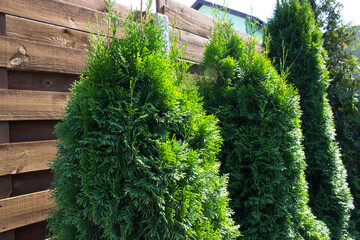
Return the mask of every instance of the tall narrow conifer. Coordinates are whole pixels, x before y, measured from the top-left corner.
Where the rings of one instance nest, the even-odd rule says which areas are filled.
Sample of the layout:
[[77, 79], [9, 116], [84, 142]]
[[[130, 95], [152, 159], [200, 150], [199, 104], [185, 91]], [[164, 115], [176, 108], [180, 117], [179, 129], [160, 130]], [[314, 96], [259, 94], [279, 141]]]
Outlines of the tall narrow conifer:
[[[330, 230], [332, 239], [348, 239], [347, 230], [350, 210], [352, 206], [352, 198], [346, 182], [346, 171], [343, 165], [340, 152], [335, 137], [335, 132], [332, 112], [327, 97], [326, 90], [329, 84], [329, 79], [324, 60], [326, 54], [322, 47], [322, 34], [315, 24], [310, 5], [307, 1], [278, 1], [273, 17], [268, 24], [268, 31], [271, 37], [269, 56], [275, 58], [279, 71], [283, 63], [285, 69], [290, 69], [288, 80], [298, 88], [301, 100], [300, 104], [303, 112], [302, 121], [302, 127], [304, 134], [304, 145], [307, 165], [306, 174], [309, 185], [310, 205], [315, 215], [326, 223]], [[283, 56], [287, 56], [286, 61]]]
[[[110, 3], [109, 13], [105, 19], [110, 30], [111, 36], [93, 35], [88, 61], [81, 79], [72, 86], [70, 99], [66, 107], [66, 113], [61, 122], [56, 127], [56, 134], [58, 138], [58, 150], [57, 157], [51, 167], [54, 174], [53, 195], [58, 208], [52, 212], [49, 222], [52, 239], [115, 240], [138, 240], [234, 239], [239, 235], [238, 230], [231, 218], [231, 211], [228, 206], [227, 177], [219, 177], [219, 164], [216, 157], [222, 142], [216, 120], [213, 116], [207, 116], [200, 103], [198, 95], [194, 88], [181, 79], [189, 65], [171, 57], [179, 57], [178, 47], [168, 52], [158, 20], [148, 13], [146, 19], [142, 19], [133, 12], [122, 21], [116, 12], [114, 16]], [[116, 34], [120, 27], [125, 35], [119, 38]], [[182, 82], [184, 88], [180, 88], [175, 82]]]
[[307, 185], [304, 174], [305, 164], [301, 141], [299, 97], [294, 87], [288, 85], [283, 77], [279, 76], [264, 52], [260, 54], [255, 48], [254, 38], [248, 43], [244, 43], [225, 20], [219, 20], [212, 31], [210, 41], [205, 48], [203, 62], [201, 68], [204, 77], [199, 82], [199, 87], [204, 100], [207, 111], [216, 115], [220, 121], [221, 132], [224, 139], [224, 145], [220, 156], [223, 171], [229, 174], [230, 205], [235, 211], [234, 219], [240, 226], [245, 240], [314, 239], [329, 239], [328, 230], [324, 223], [315, 219], [308, 206]]

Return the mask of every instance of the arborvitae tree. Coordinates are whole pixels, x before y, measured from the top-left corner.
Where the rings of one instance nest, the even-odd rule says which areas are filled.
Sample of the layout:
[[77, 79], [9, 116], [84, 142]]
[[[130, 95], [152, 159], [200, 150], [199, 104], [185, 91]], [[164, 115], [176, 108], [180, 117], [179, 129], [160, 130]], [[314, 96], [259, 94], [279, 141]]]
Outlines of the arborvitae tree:
[[352, 51], [360, 40], [357, 36], [358, 30], [349, 23], [344, 23], [341, 13], [342, 5], [338, 0], [323, 0], [319, 1], [311, 0], [310, 3], [315, 13], [315, 19], [323, 33], [323, 46], [329, 55], [326, 61], [326, 65], [329, 72], [330, 84], [327, 90], [330, 104], [334, 113], [334, 119], [336, 131], [336, 139], [339, 143], [340, 148], [343, 158], [343, 162], [348, 173], [348, 181], [351, 192], [354, 198], [354, 209], [351, 213], [349, 231], [353, 234], [356, 239], [360, 239], [360, 141], [360, 98], [359, 94], [360, 84], [360, 64], [354, 55], [356, 51]]
[[277, 2], [273, 18], [268, 21], [268, 31], [271, 37], [269, 57], [275, 57], [279, 71], [282, 63], [284, 69], [290, 69], [288, 80], [298, 88], [301, 100], [300, 104], [303, 111], [302, 122], [302, 127], [304, 135], [304, 145], [307, 165], [306, 176], [309, 183], [310, 206], [317, 217], [325, 222], [330, 230], [332, 239], [346, 239], [348, 235], [347, 231], [352, 199], [346, 180], [347, 174], [341, 159], [341, 155], [335, 137], [335, 132], [332, 112], [327, 97], [326, 90], [329, 84], [329, 79], [324, 60], [326, 54], [322, 47], [321, 33], [315, 24], [310, 5], [306, 0], [302, 4], [295, 0]]
[[254, 39], [245, 44], [233, 30], [229, 24], [222, 20], [216, 23], [211, 33], [211, 38], [205, 49], [201, 70], [204, 77], [199, 80], [199, 88], [204, 100], [204, 105], [208, 112], [215, 114], [219, 118], [224, 144], [220, 156], [223, 165], [222, 170], [229, 174], [230, 207], [235, 211], [234, 220], [241, 225], [241, 229], [244, 239], [264, 240], [295, 239], [329, 239], [328, 229], [323, 222], [316, 220], [307, 205], [308, 199], [307, 186], [304, 173], [305, 167], [304, 154], [301, 144], [302, 135], [300, 127], [300, 117], [299, 98], [295, 89], [286, 83], [283, 77], [279, 76], [264, 52], [260, 53], [255, 50]]
[[[56, 159], [51, 166], [54, 176], [52, 195], [58, 208], [52, 212], [49, 222], [52, 239], [75, 239], [92, 240], [105, 239], [109, 240], [162, 239], [234, 239], [239, 235], [238, 228], [230, 217], [231, 212], [228, 206], [227, 177], [219, 177], [219, 164], [216, 157], [222, 142], [216, 120], [213, 116], [207, 116], [201, 105], [197, 92], [193, 87], [177, 77], [182, 76], [188, 65], [171, 58], [179, 53], [175, 51], [168, 53], [158, 19], [148, 13], [146, 20], [131, 13], [124, 21], [119, 20], [118, 12], [114, 14], [110, 4], [109, 14], [106, 19], [112, 37], [104, 37], [100, 34], [93, 36], [85, 70], [79, 81], [74, 84], [71, 90], [71, 96], [61, 123], [57, 124], [55, 132], [58, 138], [58, 151]], [[125, 36], [117, 39], [116, 32], [120, 27]], [[177, 87], [176, 81], [182, 82], [184, 88]]]

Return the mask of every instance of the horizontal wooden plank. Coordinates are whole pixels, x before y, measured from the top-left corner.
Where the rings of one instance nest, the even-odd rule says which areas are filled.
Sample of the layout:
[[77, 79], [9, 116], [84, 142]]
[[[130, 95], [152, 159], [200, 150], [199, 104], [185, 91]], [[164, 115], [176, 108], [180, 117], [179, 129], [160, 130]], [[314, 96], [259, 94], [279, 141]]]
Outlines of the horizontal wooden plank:
[[185, 42], [189, 43], [187, 44], [192, 44], [196, 46], [203, 47], [204, 47], [209, 40], [206, 38], [181, 30], [177, 29], [173, 30], [175, 29], [171, 26], [169, 26], [169, 29], [170, 35], [174, 30], [177, 35], [179, 30], [180, 32], [180, 36], [179, 40]]
[[105, 2], [102, 0], [59, 0], [57, 1], [68, 3], [87, 8], [98, 11], [102, 12], [106, 12], [107, 10]]
[[[23, 0], [0, 0], [0, 12], [20, 17], [39, 21], [69, 28], [74, 29], [85, 31], [89, 23], [91, 27], [96, 27], [96, 19], [95, 15], [96, 11], [94, 10], [78, 6], [64, 2], [53, 0], [39, 0], [35, 1]], [[103, 19], [103, 14], [99, 11], [98, 14], [99, 19]]]
[[31, 224], [43, 221], [47, 216], [50, 210], [55, 209], [55, 204], [49, 198], [51, 193], [47, 190], [43, 191], [30, 194], [0, 200], [0, 233]]
[[[181, 28], [184, 33], [182, 33], [182, 38], [191, 38], [192, 44], [200, 46], [205, 46], [206, 41], [194, 38], [190, 35], [197, 35], [204, 38], [210, 38], [210, 30], [213, 26], [213, 22], [212, 18], [199, 11], [173, 0], [158, 0], [157, 3], [161, 6], [157, 6], [158, 12], [162, 13], [169, 17], [170, 26], [175, 18], [176, 22], [176, 28]], [[235, 32], [247, 43], [249, 35], [240, 31], [235, 29]], [[261, 42], [256, 45], [256, 49], [261, 52]], [[192, 34], [186, 36], [185, 32], [192, 33]], [[196, 41], [201, 40], [197, 44], [194, 40]]]
[[[172, 31], [180, 31], [179, 42], [181, 44], [186, 43], [186, 48], [185, 59], [188, 60], [192, 59], [193, 63], [197, 63], [201, 62], [203, 54], [204, 48], [204, 47], [209, 40], [205, 38], [177, 29], [175, 29], [171, 26], [169, 26], [169, 29], [170, 33], [175, 33]], [[175, 32], [176, 35], [179, 32]]]
[[[193, 9], [173, 1], [168, 1], [168, 5], [164, 5], [164, 15], [168, 16], [170, 25], [176, 20], [176, 28], [180, 28], [183, 30], [205, 38], [210, 38], [210, 29], [213, 25], [212, 19], [204, 14]], [[171, 3], [175, 3], [171, 5]]]
[[86, 45], [89, 45], [89, 40], [92, 36], [88, 33], [71, 29], [66, 29], [62, 27], [57, 26], [34, 21], [30, 21], [22, 18], [6, 15], [6, 19], [7, 23], [6, 27], [6, 36], [7, 36], [19, 39], [20, 38], [24, 40], [29, 40], [43, 43], [47, 43], [51, 45], [65, 47], [75, 48], [84, 50]]
[[200, 63], [202, 60], [204, 49], [205, 48], [201, 47], [191, 44], [187, 44], [185, 58], [187, 60], [191, 60], [196, 63]]
[[[87, 28], [93, 29], [97, 27], [96, 15], [100, 22], [104, 16], [103, 12], [107, 12], [107, 9], [103, 2], [95, 1], [91, 1], [88, 3], [84, 0], [76, 1], [78, 0], [39, 0], [35, 1], [27, 0], [0, 0], [0, 12], [19, 17], [52, 24], [63, 27], [87, 32]], [[118, 4], [115, 4], [114, 8], [121, 13], [121, 17], [127, 15], [129, 8]], [[107, 34], [106, 26], [103, 24], [102, 28], [105, 34]]]
[[69, 94], [60, 92], [33, 91], [19, 90], [4, 89], [0, 89], [0, 121], [32, 120], [55, 120], [60, 119], [64, 112], [64, 107], [68, 99]]
[[0, 67], [5, 67], [9, 69], [34, 70], [40, 71], [57, 72], [73, 74], [78, 74], [83, 70], [88, 56], [87, 52], [83, 50], [61, 47], [40, 43], [8, 37], [0, 37]]
[[8, 143], [0, 144], [0, 176], [5, 175], [16, 174], [49, 169], [47, 163], [55, 158], [56, 151], [55, 140], [51, 140], [47, 141], [36, 141], [32, 142], [12, 143]]
[[[98, 11], [103, 12], [107, 12], [107, 8], [105, 2], [102, 0], [57, 0], [59, 1], [68, 3], [87, 8]], [[115, 3], [114, 5], [114, 9], [121, 13], [126, 15], [126, 14], [130, 9], [127, 7], [120, 4]]]
[[200, 36], [195, 35], [184, 31], [181, 31], [180, 36], [180, 40], [199, 47], [205, 47], [205, 46], [209, 40]]

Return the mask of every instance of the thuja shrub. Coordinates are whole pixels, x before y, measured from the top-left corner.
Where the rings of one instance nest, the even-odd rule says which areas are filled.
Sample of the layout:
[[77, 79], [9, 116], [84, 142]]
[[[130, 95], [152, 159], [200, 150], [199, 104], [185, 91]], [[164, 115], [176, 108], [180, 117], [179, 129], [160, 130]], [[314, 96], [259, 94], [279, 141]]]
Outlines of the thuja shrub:
[[[58, 148], [57, 157], [51, 167], [54, 177], [52, 195], [58, 208], [52, 212], [49, 221], [50, 232], [53, 239], [121, 239], [125, 240], [142, 239], [234, 239], [239, 235], [238, 227], [234, 225], [228, 203], [227, 180], [226, 176], [220, 177], [217, 156], [222, 142], [216, 120], [213, 116], [206, 116], [195, 88], [182, 79], [176, 78], [186, 71], [187, 64], [170, 58], [180, 52], [168, 52], [159, 20], [148, 13], [146, 19], [131, 13], [122, 21], [109, 2], [109, 13], [105, 19], [112, 37], [104, 37], [100, 34], [93, 36], [85, 70], [79, 81], [72, 86], [70, 99], [67, 105], [65, 114], [55, 131], [58, 138]], [[119, 27], [125, 35], [119, 38], [116, 34]], [[179, 87], [175, 82], [182, 82], [183, 89]]]
[[210, 40], [205, 49], [201, 70], [203, 78], [199, 80], [199, 88], [204, 100], [207, 111], [218, 116], [224, 142], [220, 157], [223, 172], [229, 173], [230, 206], [235, 212], [234, 219], [241, 227], [241, 231], [245, 239], [329, 239], [329, 231], [323, 222], [316, 220], [307, 204], [308, 200], [307, 185], [304, 173], [305, 166], [304, 155], [301, 144], [302, 134], [300, 127], [300, 118], [299, 97], [293, 86], [287, 84], [283, 77], [279, 76], [266, 55], [266, 51], [259, 53], [255, 48], [254, 37], [248, 43], [244, 43], [225, 20], [219, 20], [212, 31]]
[[347, 231], [352, 199], [346, 180], [347, 174], [341, 159], [341, 155], [335, 137], [335, 132], [332, 112], [327, 98], [326, 89], [329, 84], [329, 76], [324, 64], [325, 53], [322, 47], [322, 39], [320, 30], [316, 27], [310, 6], [306, 0], [301, 4], [296, 0], [278, 1], [273, 18], [269, 20], [268, 29], [272, 40], [270, 44], [270, 57], [275, 57], [280, 71], [280, 61], [284, 62], [284, 47], [287, 54], [285, 68], [291, 68], [288, 80], [298, 88], [301, 98], [300, 104], [303, 112], [302, 121], [302, 127], [304, 135], [304, 145], [307, 165], [306, 176], [309, 183], [309, 203], [315, 215], [326, 223], [330, 230], [332, 239], [346, 239], [348, 235]]

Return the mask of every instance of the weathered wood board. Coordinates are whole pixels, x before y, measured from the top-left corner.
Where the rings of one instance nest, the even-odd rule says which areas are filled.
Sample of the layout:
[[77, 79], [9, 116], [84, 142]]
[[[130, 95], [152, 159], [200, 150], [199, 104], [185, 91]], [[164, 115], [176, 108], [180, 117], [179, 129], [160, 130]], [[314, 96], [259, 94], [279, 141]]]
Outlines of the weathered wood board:
[[0, 200], [0, 233], [3, 232], [45, 220], [50, 210], [54, 209], [55, 206], [53, 202], [49, 200], [50, 194], [48, 190], [43, 191], [14, 197]]

